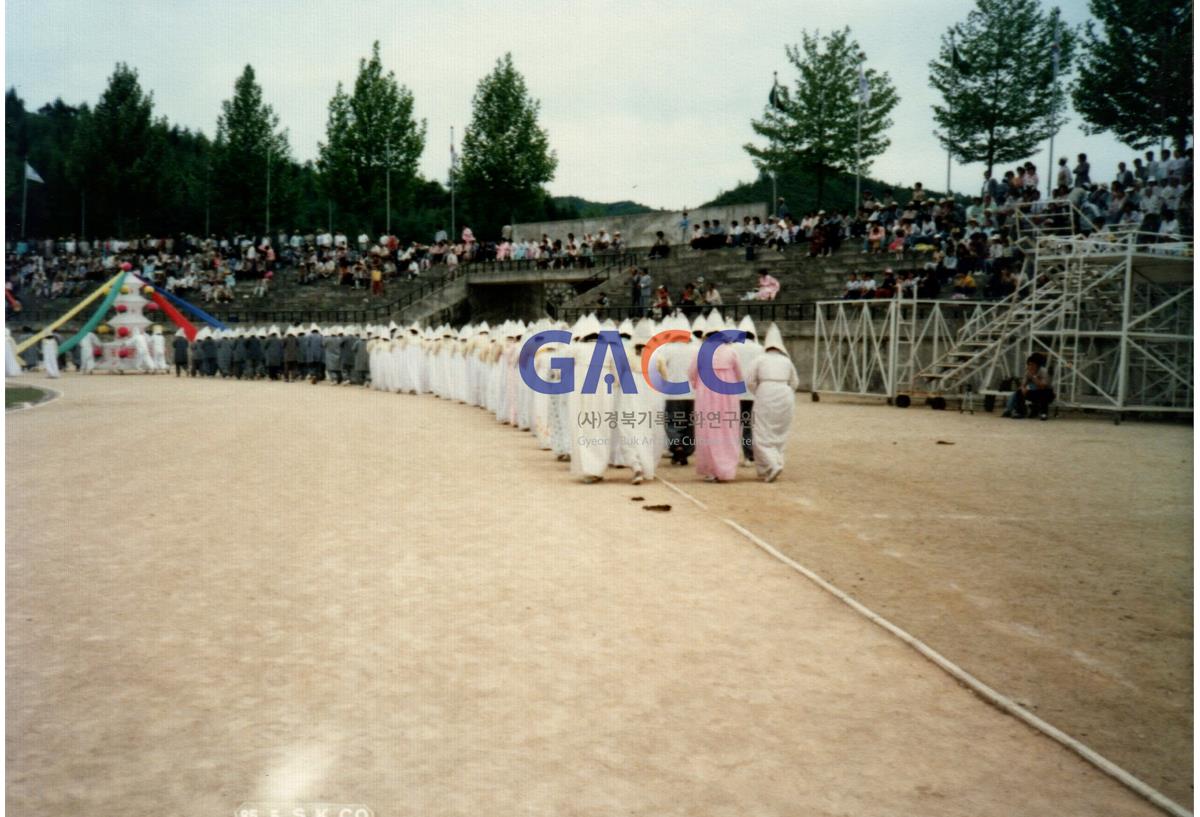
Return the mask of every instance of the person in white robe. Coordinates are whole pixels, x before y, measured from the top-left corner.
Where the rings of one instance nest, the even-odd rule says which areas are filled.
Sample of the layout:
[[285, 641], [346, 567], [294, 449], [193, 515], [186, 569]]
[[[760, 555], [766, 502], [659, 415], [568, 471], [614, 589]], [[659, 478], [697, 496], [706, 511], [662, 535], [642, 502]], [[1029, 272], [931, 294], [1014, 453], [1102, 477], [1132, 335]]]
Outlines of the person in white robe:
[[753, 363], [744, 376], [747, 388], [755, 394], [753, 426], [754, 463], [759, 476], [767, 482], [774, 482], [783, 470], [785, 448], [794, 413], [795, 392], [799, 385], [797, 372], [784, 346], [780, 331], [773, 323], [768, 331], [763, 345], [764, 351]]
[[21, 375], [21, 365], [20, 360], [16, 352], [16, 344], [10, 329], [5, 327], [5, 357], [6, 377], [12, 377]]
[[[150, 346], [153, 371], [169, 374], [169, 366], [166, 357], [165, 337], [161, 326], [154, 325], [150, 338]], [[90, 371], [86, 357], [83, 361], [85, 371]], [[91, 366], [94, 367], [94, 361]]]
[[[614, 442], [610, 450], [610, 465], [619, 468], [625, 468], [628, 464], [625, 457], [625, 448], [620, 443], [623, 430], [620, 424], [621, 412], [626, 410], [623, 405], [623, 398], [619, 380], [614, 382], [612, 389], [614, 406], [612, 410], [617, 412], [618, 426]], [[606, 320], [602, 325], [603, 330], [617, 332], [620, 337], [626, 361], [631, 361], [633, 354], [632, 340], [633, 330], [632, 320], [624, 319], [619, 326], [611, 320]], [[600, 386], [607, 388], [602, 380]]]
[[572, 356], [574, 363], [575, 388], [570, 392], [567, 421], [571, 436], [571, 473], [586, 483], [596, 483], [603, 479], [610, 459], [610, 450], [616, 429], [610, 428], [608, 419], [614, 408], [615, 402], [605, 383], [605, 375], [611, 374], [616, 377], [615, 367], [612, 362], [611, 354], [607, 354], [594, 393], [584, 394], [582, 390], [597, 342], [601, 324], [594, 315], [588, 315], [580, 331], [581, 341], [573, 345]]
[[[629, 359], [636, 392], [630, 393], [622, 392], [619, 399], [622, 419], [632, 413], [632, 427], [622, 424], [620, 430], [624, 453], [623, 460], [632, 470], [631, 483], [638, 484], [655, 478], [656, 466], [664, 451], [666, 439], [660, 419], [665, 408], [665, 396], [650, 386], [643, 374], [643, 350], [656, 332], [652, 320], [642, 319], [633, 330], [632, 341], [633, 353]], [[665, 380], [669, 374], [661, 356], [653, 355], [649, 370]]]
[[47, 378], [53, 379], [57, 379], [60, 375], [58, 364], [58, 337], [53, 333], [49, 333], [41, 342], [41, 352], [44, 371]]
[[[567, 418], [569, 396], [563, 393], [549, 395], [549, 424], [552, 450], [559, 462], [569, 460], [571, 451], [570, 431]], [[549, 345], [551, 349], [550, 357], [569, 358], [571, 350], [570, 344], [556, 343]], [[545, 378], [549, 382], [561, 382], [561, 372], [557, 369], [550, 369]], [[581, 326], [581, 319], [570, 331], [573, 339], [577, 338], [576, 329]], [[565, 322], [558, 322], [554, 328], [561, 330], [568, 330]]]

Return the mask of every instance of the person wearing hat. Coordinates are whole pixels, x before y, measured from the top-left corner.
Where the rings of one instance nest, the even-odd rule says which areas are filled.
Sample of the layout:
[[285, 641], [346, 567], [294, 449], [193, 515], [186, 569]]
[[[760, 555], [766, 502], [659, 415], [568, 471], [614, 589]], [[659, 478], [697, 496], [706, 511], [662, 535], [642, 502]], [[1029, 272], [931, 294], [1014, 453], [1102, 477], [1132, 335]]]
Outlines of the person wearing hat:
[[175, 334], [172, 344], [172, 350], [176, 376], [181, 377], [183, 373], [188, 367], [189, 342], [182, 329], [179, 329]]
[[201, 355], [201, 371], [204, 376], [210, 377], [215, 376], [217, 369], [217, 342], [212, 331], [206, 329], [206, 334], [200, 345]]
[[369, 377], [369, 354], [368, 341], [371, 336], [366, 329], [360, 330], [360, 334], [355, 346], [351, 377], [352, 385], [365, 385]]
[[289, 327], [283, 340], [283, 372], [285, 382], [302, 379], [304, 373], [300, 365], [300, 338], [297, 337], [298, 331], [295, 327]]
[[567, 416], [571, 437], [570, 471], [585, 484], [597, 483], [603, 479], [610, 460], [610, 451], [617, 431], [609, 426], [608, 418], [614, 411], [614, 396], [605, 385], [607, 376], [617, 377], [611, 355], [606, 355], [597, 388], [591, 393], [583, 393], [583, 388], [602, 327], [595, 315], [588, 315], [579, 329], [580, 341], [572, 346], [575, 388], [569, 394]]
[[782, 471], [784, 464], [784, 452], [794, 413], [795, 392], [799, 385], [797, 372], [784, 346], [781, 333], [773, 323], [768, 330], [761, 354], [751, 363], [745, 374], [746, 387], [754, 396], [753, 433], [754, 460], [758, 475], [766, 482], [774, 482]]
[[149, 339], [151, 355], [152, 370], [156, 373], [169, 373], [169, 367], [166, 360], [165, 343], [162, 327], [155, 323], [151, 328], [151, 333]]
[[264, 357], [268, 378], [273, 381], [279, 380], [283, 367], [283, 345], [278, 326], [273, 325], [270, 329], [264, 347]]
[[636, 391], [628, 393], [622, 392], [619, 398], [622, 416], [633, 415], [635, 425], [631, 428], [624, 425], [620, 432], [623, 461], [632, 471], [631, 483], [635, 485], [654, 478], [657, 464], [662, 455], [665, 441], [663, 430], [656, 425], [655, 420], [665, 409], [664, 396], [650, 385], [643, 375], [643, 369], [656, 374], [663, 380], [667, 380], [667, 368], [660, 355], [644, 362], [644, 349], [655, 333], [653, 321], [643, 318], [632, 331], [632, 354], [628, 358]]
[[341, 326], [335, 326], [323, 337], [322, 346], [322, 356], [325, 370], [332, 385], [339, 385], [342, 380], [341, 368], [340, 363], [342, 346], [346, 339], [343, 336], [343, 330]]
[[[723, 482], [735, 479], [740, 456], [741, 444], [741, 430], [738, 395], [720, 393], [711, 389], [700, 376], [698, 355], [689, 368], [689, 380], [695, 395], [695, 410], [696, 414], [695, 437], [697, 473], [709, 482]], [[713, 350], [710, 371], [715, 377], [727, 383], [734, 383], [744, 380], [737, 354], [728, 341], [724, 341]], [[706, 342], [727, 328], [718, 310], [713, 310], [707, 318], [704, 331]]]
[[231, 373], [234, 378], [240, 380], [244, 374], [246, 363], [246, 339], [244, 331], [241, 328], [233, 330], [234, 335], [231, 353]]
[[256, 328], [249, 330], [246, 342], [246, 375], [248, 379], [259, 379], [263, 374], [264, 367], [263, 336], [262, 331]]
[[354, 366], [356, 347], [359, 341], [355, 331], [352, 327], [348, 327], [344, 330], [338, 366], [340, 372], [339, 385], [349, 385]]

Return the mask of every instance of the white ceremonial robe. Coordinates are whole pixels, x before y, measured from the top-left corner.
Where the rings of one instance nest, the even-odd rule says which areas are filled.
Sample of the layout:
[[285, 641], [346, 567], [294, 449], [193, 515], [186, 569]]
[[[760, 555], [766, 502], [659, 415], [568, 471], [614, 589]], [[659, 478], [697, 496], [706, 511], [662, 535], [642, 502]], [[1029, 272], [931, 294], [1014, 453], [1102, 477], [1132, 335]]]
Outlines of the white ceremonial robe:
[[589, 341], [573, 344], [572, 354], [575, 371], [575, 387], [569, 395], [566, 423], [571, 437], [571, 474], [581, 477], [603, 477], [609, 463], [613, 439], [617, 431], [609, 426], [610, 415], [615, 409], [614, 395], [608, 393], [604, 380], [605, 374], [616, 374], [610, 355], [607, 357], [594, 394], [582, 394], [583, 383], [597, 343]]
[[133, 337], [133, 344], [135, 352], [135, 367], [138, 372], [148, 372], [152, 371], [153, 367], [149, 344], [145, 334], [138, 332]]
[[752, 429], [755, 464], [758, 474], [763, 477], [775, 470], [783, 468], [785, 448], [794, 413], [796, 391], [800, 381], [790, 357], [776, 352], [765, 352], [755, 360], [749, 372], [744, 374], [746, 385], [755, 395]]
[[13, 377], [21, 374], [21, 367], [19, 358], [16, 352], [16, 345], [10, 329], [5, 328], [5, 332], [6, 336], [5, 341], [5, 359], [6, 377]]
[[[626, 414], [632, 414], [632, 425], [622, 422], [617, 429], [621, 437], [624, 463], [633, 470], [634, 477], [640, 476], [648, 481], [654, 479], [658, 462], [666, 446], [662, 414], [665, 410], [665, 396], [653, 389], [646, 381], [642, 373], [642, 360], [640, 355], [633, 355], [629, 360], [633, 378], [637, 391], [633, 393], [622, 392], [619, 403], [623, 420]], [[665, 380], [667, 372], [665, 364], [656, 356], [650, 364], [658, 368], [659, 373]]]
[[[169, 371], [169, 366], [166, 358], [165, 345], [165, 337], [160, 334], [150, 335], [150, 345], [153, 370], [161, 372], [165, 372]], [[88, 365], [85, 361], [84, 366], [84, 371], [91, 371]]]
[[41, 341], [41, 348], [42, 360], [45, 373], [48, 378], [57, 379], [60, 375], [57, 358], [58, 352], [58, 341], [52, 337], [47, 337]]

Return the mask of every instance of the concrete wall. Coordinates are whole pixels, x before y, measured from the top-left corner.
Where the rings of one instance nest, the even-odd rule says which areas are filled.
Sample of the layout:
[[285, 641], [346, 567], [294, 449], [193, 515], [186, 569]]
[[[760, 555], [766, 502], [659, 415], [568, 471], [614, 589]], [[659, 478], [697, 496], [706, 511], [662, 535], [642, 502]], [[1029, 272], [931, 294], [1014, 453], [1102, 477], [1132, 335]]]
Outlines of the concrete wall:
[[[518, 224], [513, 226], [513, 238], [539, 240], [544, 233], [552, 240], [558, 239], [565, 240], [568, 233], [573, 233], [577, 239], [588, 233], [595, 235], [602, 229], [611, 235], [619, 230], [627, 247], [649, 247], [654, 243], [657, 231], [661, 230], [672, 244], [681, 244], [682, 233], [679, 224], [682, 218], [682, 211], [655, 211], [636, 215]], [[718, 219], [726, 228], [736, 219], [740, 220], [747, 216], [766, 218], [769, 204], [765, 203], [702, 208], [688, 211], [688, 241], [692, 230], [692, 226], [706, 219]]]

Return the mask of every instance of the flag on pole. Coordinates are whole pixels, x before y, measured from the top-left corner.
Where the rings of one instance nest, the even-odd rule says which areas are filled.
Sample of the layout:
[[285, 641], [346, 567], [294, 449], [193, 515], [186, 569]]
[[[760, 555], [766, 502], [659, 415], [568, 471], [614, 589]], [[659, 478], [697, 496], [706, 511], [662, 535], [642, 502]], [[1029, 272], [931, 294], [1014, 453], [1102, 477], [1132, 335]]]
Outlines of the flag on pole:
[[783, 97], [782, 90], [779, 85], [777, 79], [777, 73], [776, 73], [768, 99], [770, 107], [775, 110], [780, 111], [784, 111]]
[[868, 81], [864, 71], [860, 64], [858, 79], [858, 92], [860, 103], [866, 108], [870, 103], [871, 93]]
[[971, 72], [970, 66], [965, 59], [960, 56], [955, 41], [951, 35], [951, 64], [953, 71], [962, 76], [970, 76]]
[[45, 183], [43, 179], [31, 165], [26, 160], [25, 165], [25, 179], [31, 181], [38, 183]]

